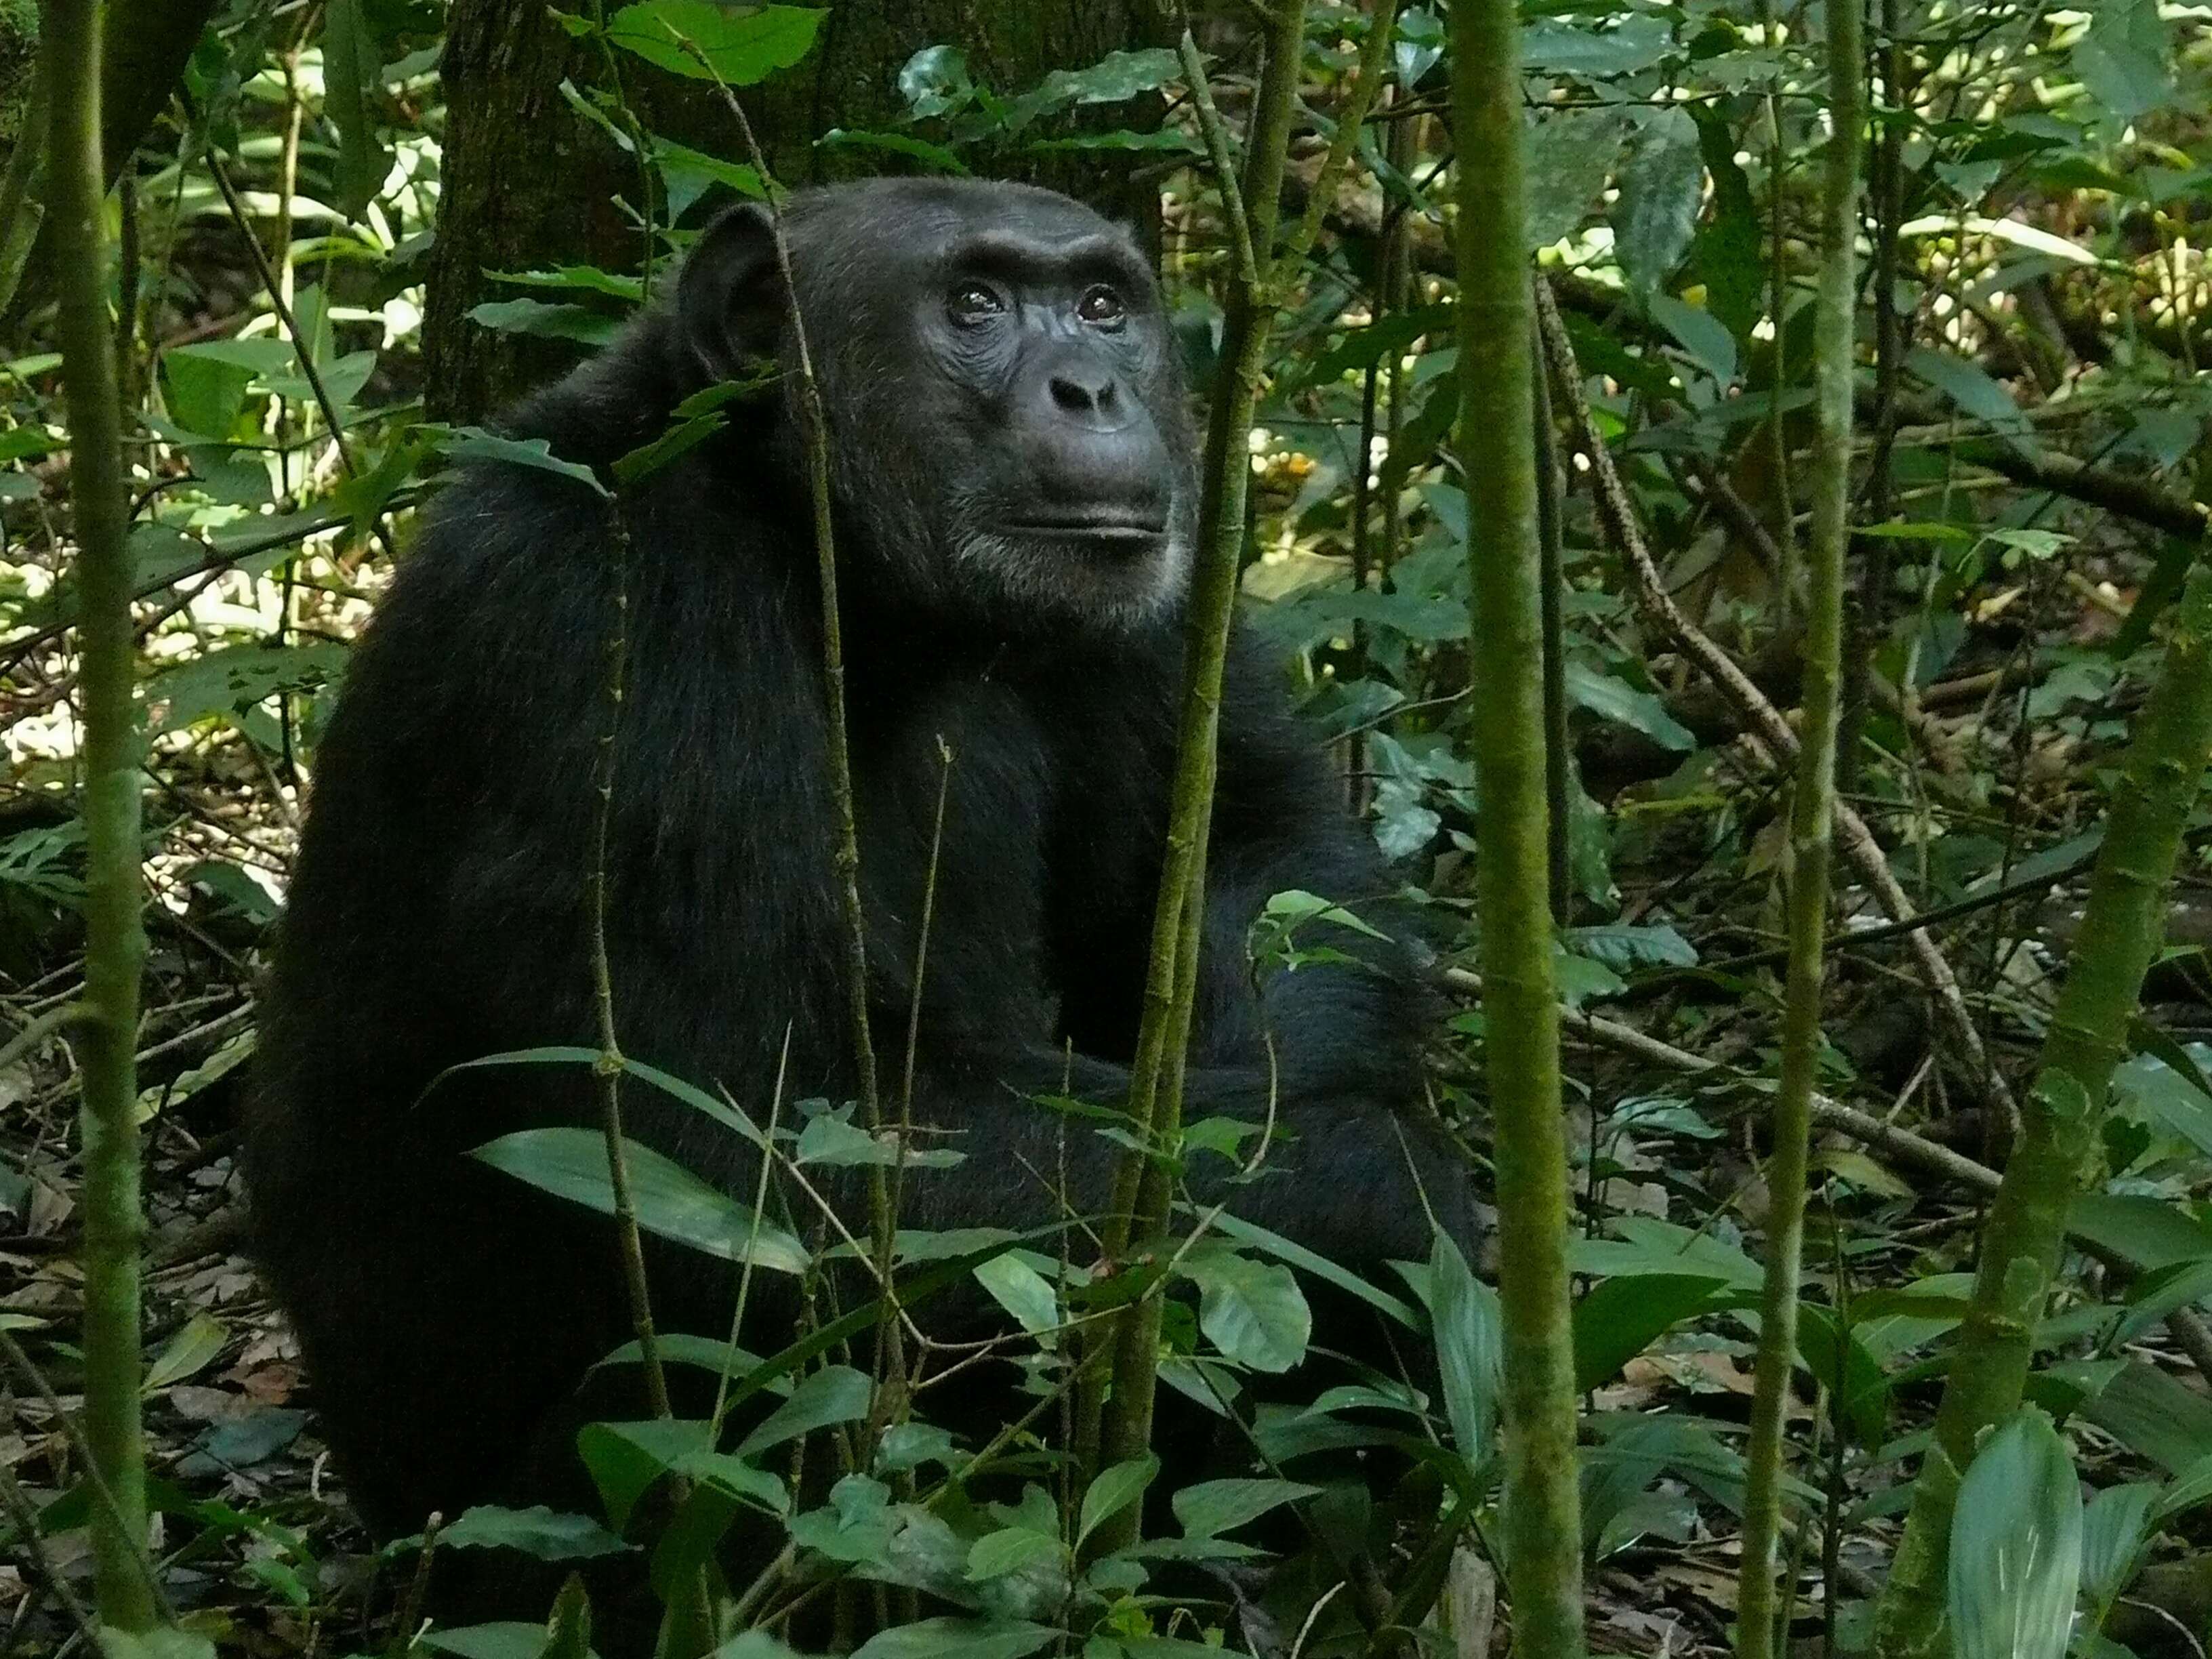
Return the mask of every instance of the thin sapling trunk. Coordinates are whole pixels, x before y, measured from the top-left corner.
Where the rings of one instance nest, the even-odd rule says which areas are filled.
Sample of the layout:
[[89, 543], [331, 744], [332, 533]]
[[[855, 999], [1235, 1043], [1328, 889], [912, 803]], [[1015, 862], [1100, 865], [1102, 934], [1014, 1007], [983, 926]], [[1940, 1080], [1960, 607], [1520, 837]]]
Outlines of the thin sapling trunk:
[[1774, 1104], [1760, 1333], [1749, 1444], [1737, 1642], [1745, 1659], [1771, 1659], [1790, 1596], [1777, 1583], [1784, 1434], [1795, 1360], [1812, 1106], [1821, 1046], [1821, 1006], [1829, 868], [1835, 804], [1853, 419], [1855, 259], [1863, 104], [1859, 0], [1828, 6], [1826, 51], [1833, 131], [1825, 154], [1814, 349], [1816, 448], [1812, 517], [1805, 566], [1802, 718], [1785, 866], [1789, 947], [1779, 1087]]
[[[1469, 506], [1470, 662], [1476, 719], [1470, 725], [1480, 787], [1477, 869], [1489, 1098], [1494, 1121], [1504, 1333], [1504, 1552], [1516, 1650], [1547, 1659], [1574, 1659], [1584, 1651], [1574, 1364], [1566, 1251], [1570, 1195], [1553, 959], [1542, 586], [1534, 386], [1535, 321], [1527, 238], [1518, 16], [1511, 0], [1454, 0], [1450, 14], [1457, 200], [1461, 408], [1456, 446]], [[1486, 1449], [1460, 1449], [1472, 1461]]]

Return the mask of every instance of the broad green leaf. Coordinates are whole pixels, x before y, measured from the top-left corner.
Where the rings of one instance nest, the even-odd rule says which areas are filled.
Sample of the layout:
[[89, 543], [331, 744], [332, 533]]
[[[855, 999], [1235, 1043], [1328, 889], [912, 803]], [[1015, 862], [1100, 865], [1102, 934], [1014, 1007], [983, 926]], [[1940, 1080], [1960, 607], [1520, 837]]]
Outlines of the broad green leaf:
[[[848, 1109], [823, 1111], [810, 1118], [800, 1135], [793, 1158], [796, 1164], [846, 1166], [891, 1166], [902, 1162], [896, 1135], [881, 1140], [852, 1121]], [[938, 1147], [907, 1151], [902, 1161], [910, 1168], [941, 1169], [957, 1166], [965, 1156], [957, 1148]]]
[[580, 484], [603, 497], [610, 493], [588, 466], [554, 457], [547, 439], [517, 440], [477, 427], [453, 427], [433, 423], [425, 425], [422, 431], [438, 443], [450, 460], [457, 462], [492, 461], [520, 465], [552, 473]]
[[[693, 1085], [647, 1064], [625, 1057], [621, 1064], [623, 1071], [735, 1132], [757, 1146], [766, 1146], [766, 1137], [741, 1111]], [[483, 1068], [537, 1064], [596, 1066], [601, 1057], [601, 1050], [574, 1045], [551, 1045], [487, 1055], [449, 1067], [444, 1076]]]
[[766, 189], [757, 172], [750, 166], [719, 159], [665, 138], [649, 136], [650, 152], [667, 191], [666, 210], [672, 219], [678, 218], [713, 185], [720, 184], [751, 200], [766, 199]]
[[1036, 1334], [1054, 1329], [1061, 1322], [1056, 1291], [1051, 1281], [1018, 1256], [1009, 1254], [996, 1256], [975, 1267], [974, 1276], [991, 1297], [1029, 1333]]
[[1157, 90], [1181, 77], [1178, 53], [1170, 48], [1156, 47], [1112, 52], [1093, 64], [1079, 70], [1056, 70], [1045, 76], [1040, 88], [1055, 102], [1084, 105], [1120, 102]]
[[829, 1504], [792, 1518], [789, 1533], [794, 1543], [836, 1561], [853, 1564], [880, 1560], [890, 1545], [894, 1528], [890, 1489], [879, 1481], [866, 1475], [847, 1475], [831, 1489]]
[[601, 1496], [610, 1520], [617, 1529], [626, 1528], [636, 1502], [662, 1478], [707, 1453], [709, 1425], [700, 1419], [657, 1419], [628, 1422], [596, 1422], [585, 1425], [577, 1433], [577, 1449]]
[[1610, 924], [1569, 929], [1566, 936], [1571, 950], [1623, 973], [1645, 969], [1694, 967], [1699, 958], [1694, 947], [1671, 925], [1662, 923], [1644, 925]]
[[1181, 1271], [1198, 1286], [1200, 1295], [1200, 1328], [1225, 1358], [1267, 1373], [1287, 1371], [1304, 1358], [1311, 1334], [1311, 1312], [1289, 1268], [1255, 1261], [1228, 1249], [1200, 1247], [1184, 1258]]
[[1291, 889], [1272, 894], [1263, 907], [1262, 918], [1288, 926], [1317, 919], [1347, 928], [1376, 940], [1387, 940], [1388, 936], [1370, 926], [1340, 904], [1303, 890]]
[[2171, 1202], [2145, 1194], [2085, 1194], [2076, 1199], [2068, 1218], [2069, 1230], [2118, 1255], [2140, 1270], [2154, 1270], [2212, 1256], [2212, 1231]]
[[1320, 1488], [1285, 1480], [1258, 1478], [1231, 1478], [1200, 1483], [1175, 1492], [1170, 1507], [1187, 1537], [1210, 1538], [1240, 1528], [1286, 1503], [1298, 1502], [1318, 1494]]
[[1620, 198], [1612, 214], [1616, 255], [1632, 289], [1647, 298], [1658, 293], [1688, 252], [1703, 198], [1705, 175], [1699, 136], [1694, 120], [1682, 109], [1669, 105], [1656, 112], [1637, 134], [1620, 176]]
[[[56, 436], [39, 425], [21, 425], [0, 433], [0, 465], [41, 457], [65, 446], [65, 439]], [[173, 399], [172, 414], [175, 412]]]
[[1577, 20], [1563, 17], [1533, 17], [1522, 29], [1523, 65], [1529, 70], [1564, 75], [1587, 81], [1640, 70], [1656, 63], [1672, 49], [1671, 33], [1664, 17], [1612, 9], [1608, 14], [1620, 21], [1610, 28], [1584, 27]]
[[1102, 1471], [1086, 1488], [1080, 1510], [1076, 1542], [1079, 1550], [1097, 1527], [1139, 1499], [1159, 1471], [1159, 1459], [1148, 1452], [1142, 1456], [1117, 1463]]
[[1881, 1443], [1889, 1396], [1889, 1381], [1877, 1356], [1848, 1328], [1842, 1328], [1842, 1348], [1838, 1349], [1839, 1322], [1832, 1309], [1823, 1304], [1801, 1303], [1797, 1324], [1798, 1360], [1816, 1382], [1831, 1389], [1842, 1418], [1863, 1444], [1873, 1449]]
[[1409, 92], [1442, 58], [1445, 47], [1446, 27], [1436, 9], [1425, 7], [1407, 7], [1400, 11], [1392, 46], [1393, 68], [1401, 88]]
[[[799, 1274], [808, 1266], [808, 1255], [796, 1238], [768, 1223], [749, 1206], [709, 1186], [677, 1164], [637, 1142], [625, 1142], [625, 1158], [637, 1223], [646, 1231], [718, 1257]], [[514, 1132], [474, 1150], [471, 1156], [541, 1189], [611, 1216], [615, 1208], [605, 1139], [597, 1129], [560, 1127]]]
[[866, 1375], [848, 1365], [830, 1365], [806, 1376], [796, 1385], [790, 1396], [743, 1439], [735, 1455], [745, 1459], [817, 1429], [866, 1417], [874, 1387]]
[[1917, 347], [1906, 354], [1906, 370], [1953, 402], [1963, 413], [1984, 422], [1997, 431], [2024, 435], [2028, 424], [2009, 392], [1982, 368], [1954, 353]]
[[981, 1620], [946, 1616], [929, 1619], [880, 1632], [855, 1652], [852, 1659], [1021, 1659], [1059, 1638], [1060, 1632], [1053, 1627], [1028, 1621]]
[[705, 0], [644, 0], [622, 8], [606, 21], [607, 39], [661, 69], [691, 79], [718, 79], [734, 88], [752, 85], [803, 60], [813, 46], [825, 10], [771, 3], [736, 11]]
[[1422, 1323], [1413, 1309], [1400, 1297], [1379, 1289], [1364, 1279], [1281, 1236], [1226, 1212], [1214, 1218], [1214, 1231], [1309, 1273], [1358, 1298], [1402, 1326], [1418, 1330]]
[[1736, 339], [1748, 339], [1768, 307], [1767, 228], [1742, 167], [1737, 161], [1736, 129], [1718, 105], [1692, 104], [1691, 112], [1698, 126], [1703, 159], [1713, 187], [1711, 203], [1693, 238], [1692, 263], [1705, 289], [1705, 308]]
[[975, 1540], [968, 1555], [967, 1577], [970, 1581], [979, 1583], [1018, 1572], [1033, 1565], [1059, 1559], [1065, 1549], [1058, 1537], [1021, 1527], [1012, 1527], [994, 1531]]
[[488, 1504], [470, 1508], [439, 1532], [437, 1543], [445, 1547], [511, 1548], [544, 1561], [586, 1559], [626, 1552], [632, 1547], [588, 1516], [557, 1512], [543, 1504], [519, 1509]]
[[168, 414], [182, 428], [196, 435], [221, 442], [233, 436], [257, 372], [254, 367], [210, 348], [221, 342], [172, 347], [161, 354], [161, 369], [167, 383]]
[[1029, 141], [1024, 147], [1030, 154], [1125, 152], [1204, 155], [1204, 145], [1190, 133], [1176, 127], [1164, 127], [1147, 131], [1120, 129], [1100, 132], [1074, 134]]
[[2078, 1480], [2066, 1444], [2040, 1411], [2025, 1407], [1994, 1432], [1976, 1454], [1959, 1492], [1949, 1550], [1948, 1613], [1955, 1659], [2062, 1659], [2067, 1649], [2082, 1562], [2083, 1512]]
[[418, 1644], [439, 1651], [459, 1656], [459, 1659], [542, 1659], [549, 1637], [544, 1625], [521, 1621], [501, 1621], [445, 1628], [434, 1624], [416, 1638]]
[[1577, 1392], [1585, 1392], [1611, 1382], [1627, 1362], [1643, 1352], [1654, 1340], [1688, 1317], [1741, 1302], [1744, 1291], [1717, 1279], [1693, 1275], [1652, 1274], [1620, 1277], [1601, 1281], [1574, 1304], [1572, 1318]]
[[241, 644], [215, 651], [157, 672], [145, 684], [144, 699], [152, 713], [147, 729], [155, 734], [184, 729], [214, 716], [237, 721], [260, 703], [281, 694], [318, 690], [343, 670], [347, 647], [326, 640], [286, 645]]
[[[2212, 1158], [2212, 1096], [2207, 1096], [2189, 1076], [2161, 1058], [2139, 1054], [2117, 1069], [2112, 1080], [2112, 1090], [2119, 1103], [2189, 1141], [2200, 1152]], [[2212, 1253], [2212, 1231], [2204, 1232], [2203, 1250]]]
[[2108, 1378], [2095, 1387], [2101, 1372], [2060, 1364], [2038, 1375], [2064, 1382], [2070, 1376], [2087, 1376], [2092, 1390], [2073, 1407], [2083, 1417], [2134, 1450], [2177, 1474], [2212, 1463], [2212, 1402], [2169, 1374], [2137, 1361], [2116, 1362]]
[[129, 1632], [103, 1626], [95, 1632], [104, 1659], [213, 1659], [216, 1650], [210, 1638], [200, 1633], [161, 1625], [145, 1631]]
[[2090, 11], [2092, 21], [2087, 31], [2072, 49], [2071, 60], [2096, 108], [2123, 121], [2131, 121], [2167, 102], [2175, 92], [2171, 71], [2172, 42], [2168, 26], [2162, 17], [2157, 0], [2100, 0]]
[[2128, 1310], [2110, 1339], [2110, 1345], [2116, 1347], [2131, 1342], [2179, 1308], [2198, 1304], [2212, 1295], [2212, 1255], [2191, 1261], [2172, 1263], [2144, 1275], [2128, 1289]]
[[769, 1632], [756, 1629], [742, 1632], [725, 1642], [713, 1650], [708, 1659], [801, 1659], [797, 1650]]

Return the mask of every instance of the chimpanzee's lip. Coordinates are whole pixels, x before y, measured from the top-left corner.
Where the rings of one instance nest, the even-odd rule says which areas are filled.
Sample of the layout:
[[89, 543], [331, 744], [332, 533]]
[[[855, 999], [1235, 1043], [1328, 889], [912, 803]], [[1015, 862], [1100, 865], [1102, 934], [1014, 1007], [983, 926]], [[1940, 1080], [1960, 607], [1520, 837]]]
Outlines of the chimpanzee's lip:
[[1014, 534], [1105, 541], [1135, 542], [1158, 541], [1167, 534], [1166, 520], [1115, 509], [1099, 509], [1050, 517], [1034, 517], [1006, 521], [1005, 528]]

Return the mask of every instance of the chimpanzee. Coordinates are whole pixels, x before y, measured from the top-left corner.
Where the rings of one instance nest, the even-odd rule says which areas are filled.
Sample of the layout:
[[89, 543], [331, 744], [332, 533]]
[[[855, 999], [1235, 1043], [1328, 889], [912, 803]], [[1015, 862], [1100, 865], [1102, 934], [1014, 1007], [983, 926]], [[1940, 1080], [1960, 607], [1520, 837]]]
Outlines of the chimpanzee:
[[[326, 1433], [362, 1514], [387, 1533], [486, 1500], [526, 1501], [517, 1469], [587, 1371], [629, 1336], [623, 1282], [606, 1224], [464, 1155], [518, 1127], [597, 1122], [596, 1080], [585, 1066], [449, 1066], [504, 1051], [596, 1042], [591, 897], [611, 619], [622, 592], [627, 647], [605, 843], [605, 944], [622, 1050], [765, 1116], [787, 1041], [787, 1102], [854, 1093], [825, 700], [823, 623], [795, 374], [727, 403], [720, 431], [623, 493], [622, 519], [573, 477], [500, 459], [473, 465], [441, 495], [357, 652], [316, 763], [312, 809], [269, 983], [247, 1170], [262, 1259], [299, 1332]], [[1183, 386], [1159, 288], [1126, 234], [1060, 195], [1012, 184], [884, 179], [795, 194], [784, 212], [794, 285], [827, 412], [874, 1044], [896, 1088], [910, 1010], [941, 781], [950, 776], [922, 983], [915, 1121], [939, 1127], [965, 1161], [905, 1178], [903, 1224], [1039, 1226], [1108, 1206], [1116, 1147], [1029, 1097], [1062, 1091], [1119, 1105], [1135, 1039], [1174, 758], [1197, 489]], [[1264, 662], [1240, 643], [1225, 690], [1188, 1118], [1267, 1113], [1272, 1037], [1278, 1144], [1234, 1209], [1352, 1268], [1429, 1254], [1432, 1212], [1466, 1237], [1467, 1175], [1395, 1109], [1413, 1100], [1425, 991], [1407, 951], [1344, 938], [1346, 955], [1252, 983], [1247, 934], [1271, 894], [1299, 888], [1357, 907], [1389, 885]], [[684, 398], [796, 355], [769, 217], [744, 204], [712, 223], [653, 305], [599, 358], [519, 410], [507, 430], [599, 470], [663, 434]], [[623, 1095], [629, 1133], [750, 1202], [758, 1170], [748, 1142], [635, 1083]], [[731, 1316], [732, 1272], [672, 1248], [652, 1261], [660, 1328], [720, 1335]], [[787, 1279], [760, 1273], [748, 1304], [756, 1346], [781, 1347], [797, 1316]], [[858, 1179], [828, 1189], [864, 1232]]]

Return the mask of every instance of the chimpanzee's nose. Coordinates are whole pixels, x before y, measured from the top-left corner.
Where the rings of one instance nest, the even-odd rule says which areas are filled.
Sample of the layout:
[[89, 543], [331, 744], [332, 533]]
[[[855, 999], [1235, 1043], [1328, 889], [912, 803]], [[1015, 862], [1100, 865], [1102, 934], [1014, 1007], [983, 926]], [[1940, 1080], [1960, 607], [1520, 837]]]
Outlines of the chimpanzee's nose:
[[1122, 400], [1116, 376], [1101, 366], [1066, 366], [1049, 375], [1049, 389], [1054, 403], [1062, 412], [1076, 417], [1103, 416], [1118, 422]]
[[1099, 434], [1118, 433], [1128, 426], [1137, 412], [1138, 404], [1121, 382], [1116, 365], [1081, 343], [1070, 343], [1046, 349], [1045, 360], [1034, 366], [1030, 397], [1036, 400], [1031, 405], [1048, 424]]

